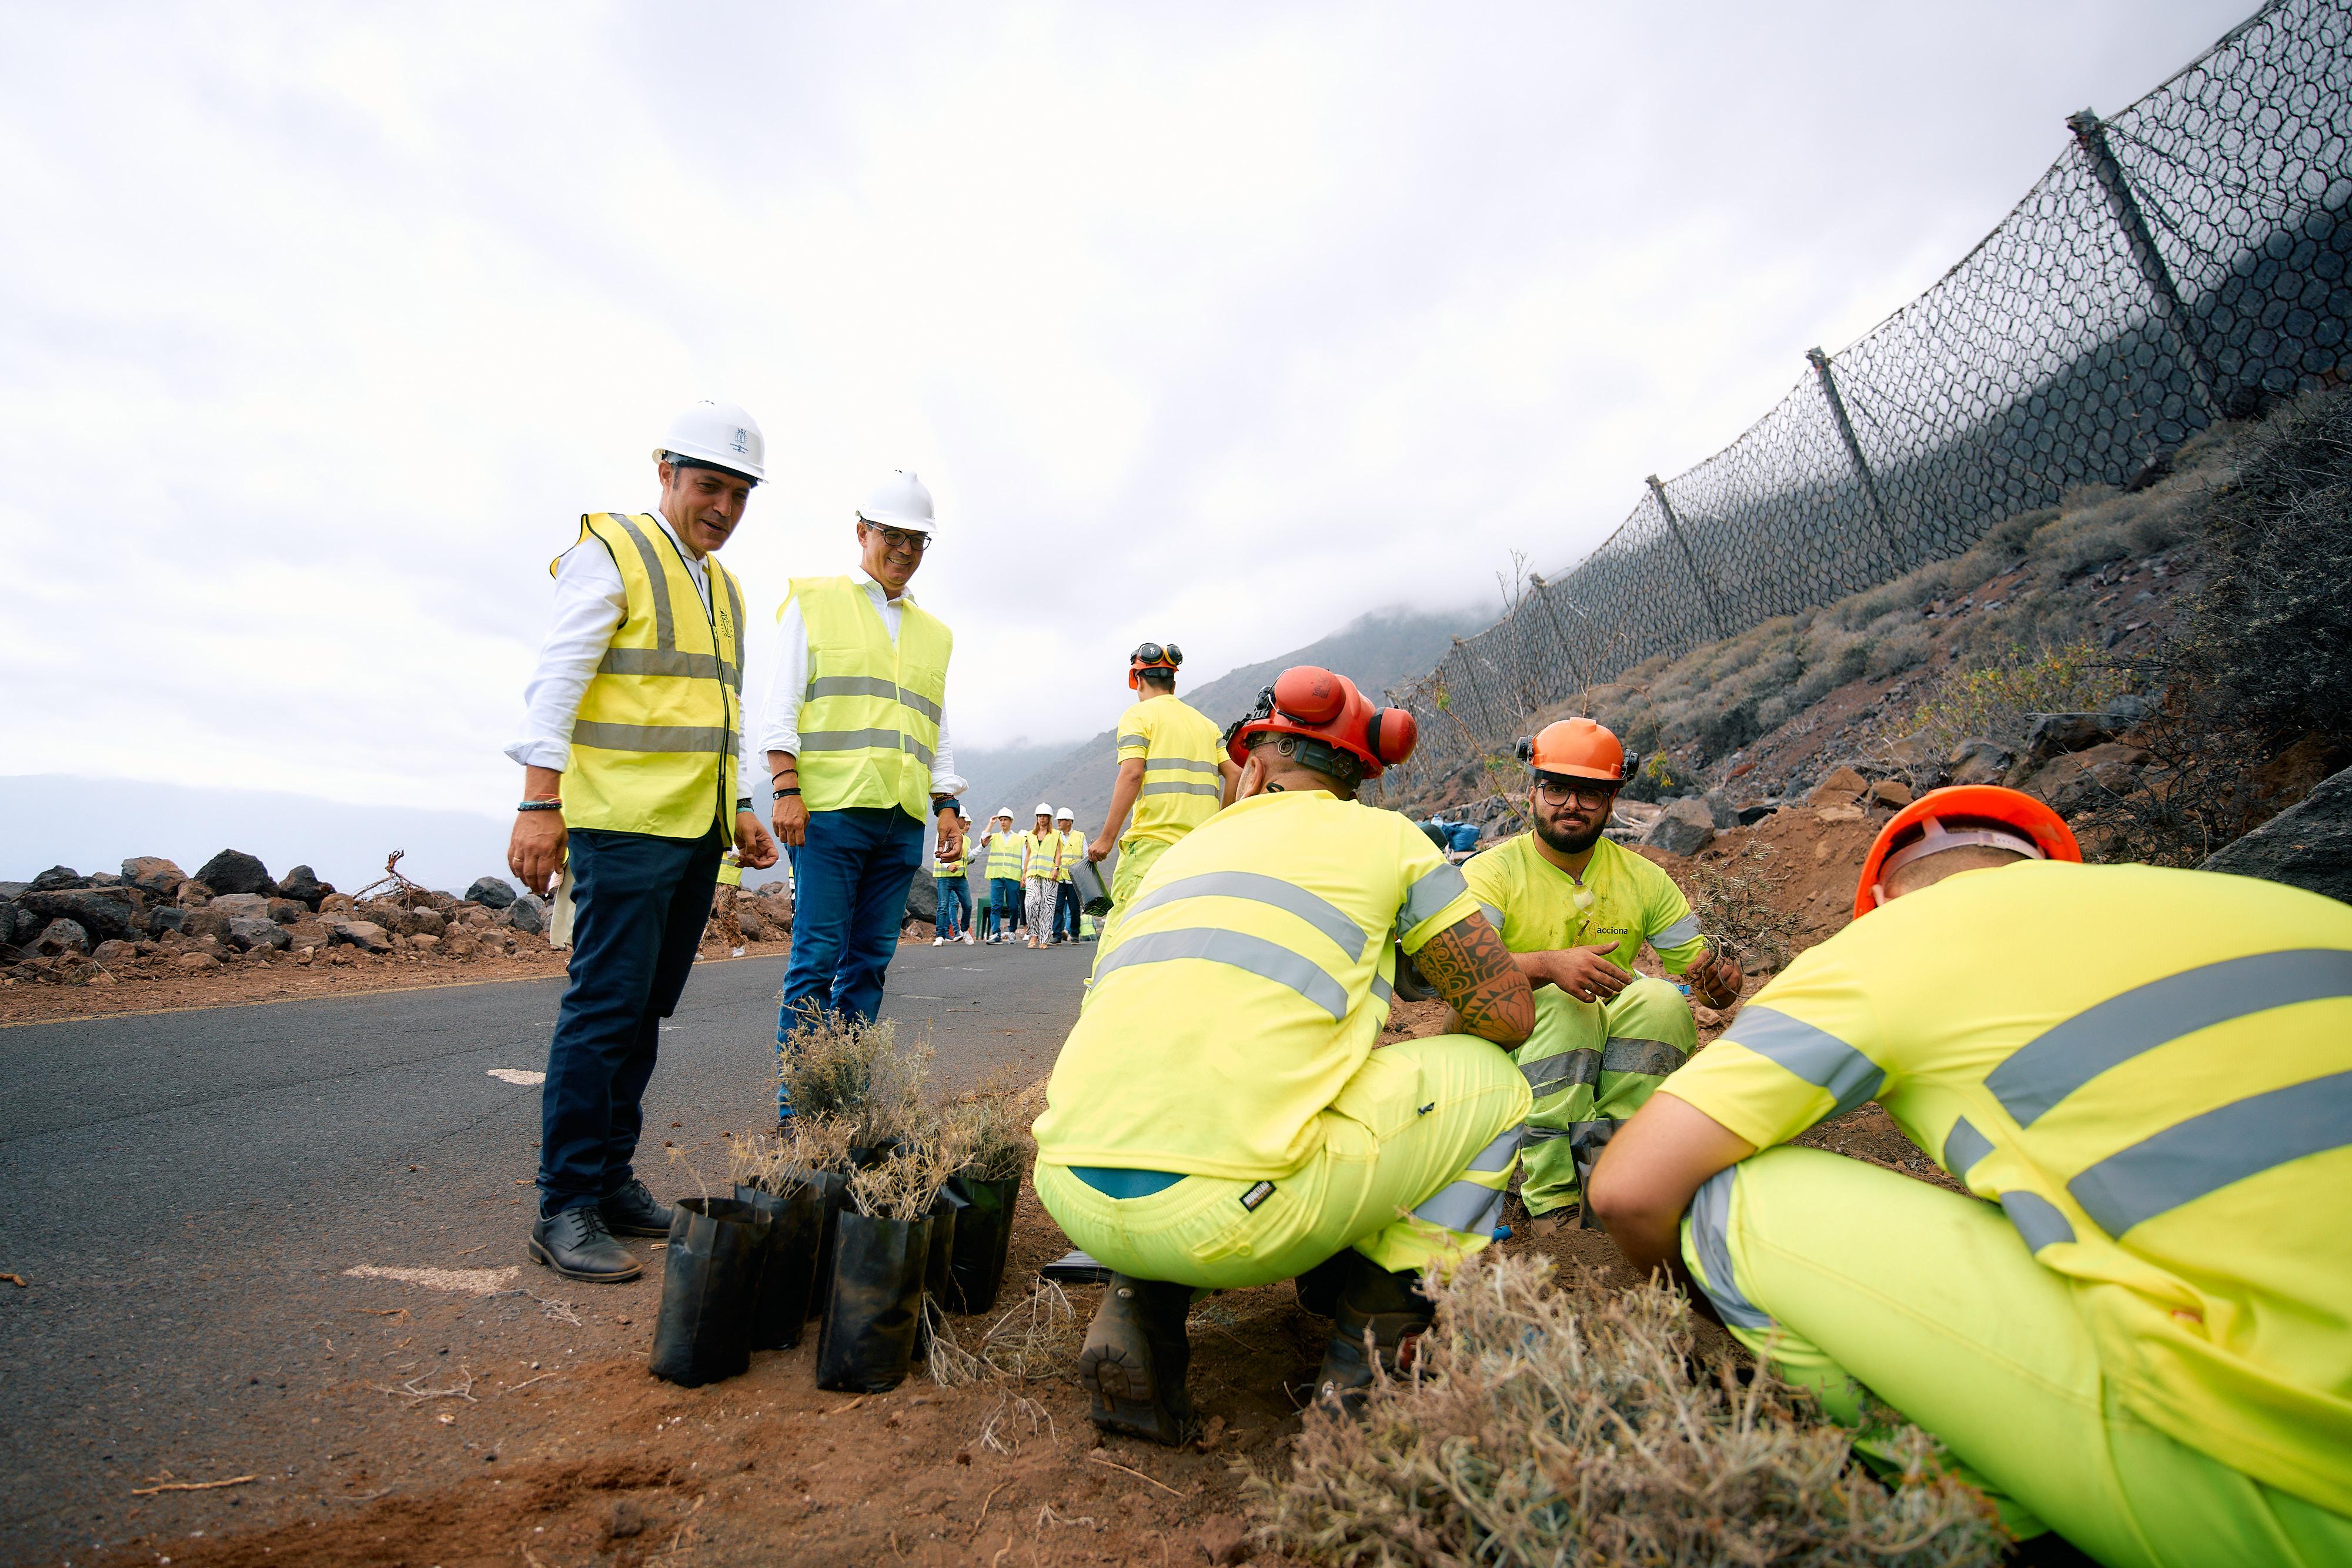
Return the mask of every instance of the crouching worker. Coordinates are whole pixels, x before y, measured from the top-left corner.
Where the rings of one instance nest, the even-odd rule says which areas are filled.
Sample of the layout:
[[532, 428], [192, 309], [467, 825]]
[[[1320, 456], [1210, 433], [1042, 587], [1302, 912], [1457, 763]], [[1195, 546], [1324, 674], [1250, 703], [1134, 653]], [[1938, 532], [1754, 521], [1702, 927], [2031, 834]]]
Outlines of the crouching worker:
[[[1959, 1471], [1991, 1492], [2015, 1534], [2053, 1531], [2103, 1564], [2352, 1563], [2352, 907], [2268, 881], [2136, 866], [2085, 866], [2063, 821], [2032, 798], [1992, 787], [1931, 791], [1890, 821], [1865, 860], [1851, 926], [1795, 962], [1624, 1126], [1595, 1167], [1591, 1202], [1631, 1261], [1687, 1278], [1735, 1334], [1853, 1426], [1873, 1422], [1872, 1396], [1939, 1439]], [[1973, 1197], [1817, 1150], [1780, 1146], [1810, 1125], [1874, 1099]]]
[[1581, 1183], [1611, 1135], [1696, 1048], [1691, 1006], [1675, 984], [1633, 972], [1635, 957], [1646, 943], [1668, 972], [1684, 975], [1699, 998], [1718, 1009], [1736, 1001], [1744, 977], [1735, 959], [1708, 948], [1685, 898], [1664, 871], [1603, 836], [1627, 769], [1627, 755], [1614, 733], [1588, 717], [1553, 722], [1518, 748], [1532, 773], [1527, 808], [1532, 830], [1475, 856], [1462, 868], [1473, 893], [1536, 991], [1537, 1022], [1528, 1040], [1513, 1053], [1534, 1094], [1521, 1191], [1530, 1215], [1541, 1215], [1580, 1201]]
[[[1238, 801], [1166, 849], [1108, 931], [1088, 997], [1057, 1061], [1036, 1132], [1038, 1196], [1073, 1241], [1116, 1270], [1080, 1359], [1097, 1424], [1108, 1430], [1178, 1444], [1188, 1427], [1186, 1314], [1196, 1291], [1279, 1282], [1339, 1258], [1336, 1323], [1318, 1379], [1324, 1396], [1343, 1404], [1372, 1380], [1373, 1355], [1391, 1370], [1433, 1316], [1418, 1276], [1486, 1247], [1499, 1217], [1530, 1099], [1523, 1078], [1497, 1044], [1523, 1037], [1533, 1020], [1529, 988], [1454, 868], [1404, 816], [1355, 803], [1357, 784], [1410, 754], [1415, 734], [1408, 713], [1375, 709], [1343, 676], [1303, 666], [1286, 672], [1225, 742], [1240, 768]], [[1471, 1032], [1374, 1047], [1390, 1010], [1394, 933]]]

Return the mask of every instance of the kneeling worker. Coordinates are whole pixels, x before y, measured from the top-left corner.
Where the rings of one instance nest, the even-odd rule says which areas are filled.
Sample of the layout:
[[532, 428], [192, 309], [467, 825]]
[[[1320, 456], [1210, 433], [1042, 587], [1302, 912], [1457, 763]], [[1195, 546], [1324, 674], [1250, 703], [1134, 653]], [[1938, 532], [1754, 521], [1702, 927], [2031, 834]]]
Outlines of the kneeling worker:
[[1581, 1181], [1611, 1135], [1697, 1046], [1691, 1008], [1675, 985], [1633, 973], [1635, 956], [1645, 943], [1710, 1006], [1725, 1009], [1737, 999], [1744, 977], [1735, 959], [1708, 950], [1683, 893], [1661, 868], [1602, 836], [1627, 768], [1624, 750], [1613, 733], [1588, 717], [1550, 724], [1519, 749], [1533, 770], [1528, 805], [1533, 830], [1473, 857], [1463, 868], [1470, 887], [1537, 993], [1538, 1026], [1514, 1054], [1534, 1093], [1521, 1195], [1531, 1215], [1539, 1215], [1580, 1200]]
[[[1591, 1204], [1634, 1266], [1685, 1270], [1733, 1333], [1851, 1424], [1870, 1420], [1873, 1395], [1938, 1439], [2021, 1536], [2050, 1528], [2103, 1564], [2352, 1563], [2352, 907], [2264, 880], [2131, 865], [2085, 866], [2063, 821], [2030, 796], [1979, 785], [1933, 790], [1891, 819], [1866, 857], [1850, 927], [1801, 956], [1618, 1133], [1591, 1176]], [[1809, 1126], [1874, 1098], [1973, 1197], [1819, 1150], [1780, 1146]]]
[[[1049, 1083], [1049, 1109], [1036, 1123], [1038, 1196], [1072, 1240], [1117, 1271], [1089, 1332], [1079, 1366], [1098, 1427], [1168, 1443], [1181, 1442], [1190, 1418], [1185, 1320], [1195, 1290], [1255, 1286], [1300, 1276], [1344, 1252], [1335, 1326], [1318, 1381], [1339, 1402], [1371, 1381], [1367, 1335], [1387, 1366], [1432, 1318], [1417, 1276], [1485, 1247], [1500, 1213], [1530, 1096], [1499, 1042], [1518, 1040], [1533, 1023], [1530, 991], [1454, 869], [1402, 815], [1354, 803], [1357, 783], [1411, 754], [1413, 720], [1401, 709], [1375, 710], [1343, 676], [1303, 666], [1286, 672], [1229, 740], [1242, 799], [1160, 854], [1104, 938], [1091, 988]], [[1471, 1032], [1373, 1048], [1389, 1012], [1394, 933]]]

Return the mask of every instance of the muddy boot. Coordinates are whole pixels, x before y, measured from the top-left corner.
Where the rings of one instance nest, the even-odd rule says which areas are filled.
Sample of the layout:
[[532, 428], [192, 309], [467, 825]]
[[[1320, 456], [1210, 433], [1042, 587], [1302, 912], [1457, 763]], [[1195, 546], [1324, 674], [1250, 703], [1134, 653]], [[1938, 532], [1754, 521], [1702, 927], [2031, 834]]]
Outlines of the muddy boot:
[[1190, 1353], [1185, 1326], [1192, 1295], [1190, 1286], [1143, 1281], [1114, 1273], [1089, 1328], [1079, 1364], [1079, 1382], [1092, 1394], [1091, 1419], [1100, 1428], [1177, 1447], [1187, 1439], [1193, 1409], [1185, 1385]]
[[1318, 1378], [1317, 1398], [1351, 1416], [1360, 1415], [1367, 1390], [1375, 1383], [1373, 1359], [1376, 1354], [1381, 1372], [1391, 1377], [1411, 1370], [1419, 1337], [1434, 1321], [1434, 1305], [1421, 1291], [1418, 1270], [1384, 1271], [1360, 1254], [1349, 1252], [1350, 1268], [1339, 1292], [1333, 1330]]

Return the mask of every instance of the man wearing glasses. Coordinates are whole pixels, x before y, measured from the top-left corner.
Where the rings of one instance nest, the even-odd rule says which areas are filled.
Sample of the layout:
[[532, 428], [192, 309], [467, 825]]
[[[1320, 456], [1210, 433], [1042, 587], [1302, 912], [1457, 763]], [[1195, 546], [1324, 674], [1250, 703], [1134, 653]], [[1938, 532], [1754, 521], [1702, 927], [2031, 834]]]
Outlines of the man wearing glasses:
[[[793, 941], [777, 1028], [780, 1056], [793, 1029], [832, 1012], [852, 1021], [871, 1020], [878, 1009], [907, 894], [922, 860], [926, 812], [936, 819], [939, 846], [952, 855], [962, 842], [956, 775], [942, 707], [952, 639], [948, 628], [906, 595], [935, 530], [931, 495], [911, 471], [898, 470], [882, 482], [855, 514], [860, 569], [846, 576], [794, 579], [778, 614], [778, 634], [761, 734], [772, 779], [772, 821], [781, 842], [800, 847]], [[779, 1120], [793, 1113], [779, 1083]]]
[[1743, 977], [1736, 959], [1709, 948], [1682, 893], [1662, 869], [1602, 836], [1627, 768], [1623, 748], [1614, 734], [1588, 717], [1555, 722], [1519, 748], [1533, 773], [1528, 805], [1533, 829], [1467, 861], [1465, 878], [1536, 992], [1536, 1030], [1513, 1053], [1535, 1096], [1524, 1159], [1523, 1199], [1536, 1216], [1580, 1200], [1583, 1178], [1612, 1134], [1696, 1048], [1691, 1008], [1675, 985], [1633, 973], [1634, 957], [1644, 942], [1710, 1006], [1727, 1007], [1738, 998]]
[[[1226, 756], [1219, 727], [1175, 696], [1176, 672], [1184, 657], [1176, 645], [1145, 642], [1131, 653], [1128, 685], [1140, 695], [1124, 713], [1116, 730], [1118, 769], [1104, 827], [1085, 852], [1092, 862], [1107, 859], [1115, 844], [1120, 852], [1111, 888], [1112, 906], [1102, 922], [1102, 936], [1107, 939], [1150, 865], [1170, 847], [1219, 810], [1228, 800], [1241, 769]], [[1135, 822], [1120, 836], [1132, 808]]]

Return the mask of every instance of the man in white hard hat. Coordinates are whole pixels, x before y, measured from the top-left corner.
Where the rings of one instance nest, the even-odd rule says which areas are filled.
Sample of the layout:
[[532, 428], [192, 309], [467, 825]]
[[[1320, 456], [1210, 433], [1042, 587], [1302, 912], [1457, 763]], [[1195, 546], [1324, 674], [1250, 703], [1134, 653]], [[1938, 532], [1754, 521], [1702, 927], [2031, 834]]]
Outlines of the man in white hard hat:
[[985, 861], [983, 872], [989, 886], [989, 943], [1005, 942], [1021, 917], [1023, 850], [1021, 834], [1014, 830], [1012, 808], [1000, 808], [991, 819], [990, 831], [984, 839]]
[[1059, 865], [1052, 939], [1056, 945], [1066, 942], [1076, 944], [1079, 937], [1079, 904], [1075, 879], [1076, 866], [1084, 862], [1086, 840], [1075, 828], [1075, 811], [1066, 805], [1055, 812], [1055, 826], [1064, 843]]
[[615, 1235], [664, 1236], [671, 1217], [633, 1172], [643, 1095], [656, 1063], [660, 1019], [673, 1013], [699, 946], [723, 856], [730, 846], [752, 868], [772, 866], [777, 853], [742, 781], [740, 689], [744, 639], [742, 591], [714, 557], [742, 520], [751, 488], [764, 478], [762, 434], [741, 408], [706, 400], [680, 414], [656, 452], [661, 499], [655, 512], [586, 514], [574, 544], [553, 563], [554, 613], [527, 693], [523, 732], [505, 753], [525, 769], [524, 791], [510, 840], [509, 866], [531, 893], [545, 894], [569, 864], [574, 907], [569, 986], [559, 1007], [543, 1088], [539, 1218], [530, 1233], [530, 1256], [570, 1279], [605, 1283], [636, 1277], [642, 1267]]
[[[935, 818], [940, 846], [954, 852], [963, 838], [956, 796], [965, 782], [955, 774], [944, 706], [952, 633], [906, 593], [935, 533], [932, 497], [911, 470], [895, 470], [854, 514], [860, 565], [846, 576], [794, 579], [778, 614], [778, 636], [761, 734], [769, 769], [774, 828], [783, 843], [799, 846], [794, 927], [777, 1030], [780, 1056], [794, 1028], [831, 1013], [853, 1021], [871, 1020], [878, 1009], [907, 894], [923, 856], [925, 816]], [[779, 1081], [779, 1121], [793, 1114]]]

